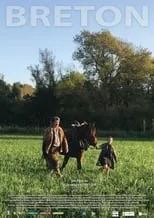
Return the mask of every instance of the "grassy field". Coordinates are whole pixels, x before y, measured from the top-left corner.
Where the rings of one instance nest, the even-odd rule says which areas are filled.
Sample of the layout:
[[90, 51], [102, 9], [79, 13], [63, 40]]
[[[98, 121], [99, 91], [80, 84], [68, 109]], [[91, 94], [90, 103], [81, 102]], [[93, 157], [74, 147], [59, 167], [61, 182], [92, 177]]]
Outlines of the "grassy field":
[[[154, 196], [154, 141], [136, 140], [121, 140], [115, 139], [114, 145], [118, 158], [118, 163], [113, 171], [112, 170], [109, 178], [106, 178], [103, 172], [96, 165], [96, 161], [100, 150], [96, 150], [92, 148], [85, 152], [83, 163], [84, 171], [79, 173], [76, 169], [76, 160], [71, 158], [63, 174], [63, 178], [57, 178], [56, 175], [52, 175], [46, 171], [45, 162], [41, 158], [41, 137], [35, 136], [18, 136], [0, 135], [0, 191], [1, 201], [5, 199], [9, 195], [13, 195], [40, 194], [44, 195], [57, 194], [65, 194], [68, 190], [67, 184], [73, 180], [77, 179], [80, 180], [89, 180], [96, 184], [93, 188], [89, 188], [86, 186], [77, 186], [73, 191], [74, 194], [84, 193], [91, 194], [144, 194], [151, 198]], [[3, 214], [4, 209], [4, 205], [0, 204], [0, 213]], [[99, 143], [105, 142], [104, 141], [103, 137], [99, 141]], [[63, 155], [61, 159], [62, 162]], [[0, 215], [0, 217], [4, 216]]]

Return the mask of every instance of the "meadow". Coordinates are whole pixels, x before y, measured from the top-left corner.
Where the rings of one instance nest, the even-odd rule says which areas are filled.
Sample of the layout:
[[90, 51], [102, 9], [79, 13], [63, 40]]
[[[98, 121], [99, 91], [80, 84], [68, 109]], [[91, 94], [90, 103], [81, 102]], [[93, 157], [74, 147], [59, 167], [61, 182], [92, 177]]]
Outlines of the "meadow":
[[[87, 186], [78, 186], [73, 190], [73, 194], [83, 193], [90, 194], [129, 194], [145, 194], [148, 198], [152, 199], [154, 195], [154, 142], [151, 140], [137, 140], [115, 139], [114, 144], [118, 159], [118, 162], [114, 170], [112, 170], [108, 178], [105, 176], [103, 171], [96, 166], [96, 161], [100, 151], [90, 147], [84, 154], [83, 165], [84, 169], [83, 172], [78, 172], [76, 168], [76, 160], [71, 158], [63, 173], [63, 178], [59, 178], [46, 171], [45, 161], [41, 159], [41, 141], [42, 137], [38, 136], [10, 135], [0, 135], [0, 194], [1, 198], [0, 211], [0, 217], [4, 217], [4, 207], [3, 200], [7, 198], [8, 195], [25, 195], [29, 194], [38, 195], [65, 194], [68, 190], [67, 184], [73, 180], [89, 180], [97, 185], [89, 189]], [[98, 144], [104, 142], [105, 138], [100, 138]], [[62, 163], [63, 156], [61, 156], [61, 161]]]

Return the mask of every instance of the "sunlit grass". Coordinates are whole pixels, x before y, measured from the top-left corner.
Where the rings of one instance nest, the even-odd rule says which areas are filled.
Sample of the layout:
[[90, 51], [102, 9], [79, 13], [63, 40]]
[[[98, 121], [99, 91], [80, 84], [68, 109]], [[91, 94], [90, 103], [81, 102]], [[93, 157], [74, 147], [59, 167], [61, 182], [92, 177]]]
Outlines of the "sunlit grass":
[[[85, 152], [83, 162], [84, 172], [79, 173], [76, 168], [76, 160], [71, 158], [63, 174], [63, 178], [57, 178], [56, 175], [52, 175], [46, 171], [45, 162], [41, 158], [41, 137], [31, 136], [0, 136], [0, 192], [1, 200], [4, 200], [9, 195], [40, 194], [44, 195], [57, 194], [63, 194], [69, 191], [68, 184], [71, 180], [79, 179], [82, 180], [89, 180], [92, 184], [89, 186], [78, 186], [74, 188], [73, 193], [79, 194], [80, 192], [88, 194], [144, 194], [148, 196], [154, 195], [154, 143], [151, 141], [115, 140], [114, 145], [118, 158], [118, 162], [114, 170], [112, 170], [108, 179], [105, 177], [103, 170], [101, 170], [95, 165], [100, 151], [92, 148]], [[100, 138], [99, 144], [105, 141]], [[1, 206], [0, 210], [2, 215], [3, 208]], [[62, 163], [63, 156], [61, 156], [61, 161]]]

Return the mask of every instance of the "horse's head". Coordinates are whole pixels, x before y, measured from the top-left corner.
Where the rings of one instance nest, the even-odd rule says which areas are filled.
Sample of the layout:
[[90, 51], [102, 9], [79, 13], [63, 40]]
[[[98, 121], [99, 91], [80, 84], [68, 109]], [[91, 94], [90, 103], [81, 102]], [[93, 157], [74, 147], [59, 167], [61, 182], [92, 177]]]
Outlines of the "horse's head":
[[83, 122], [78, 128], [78, 133], [81, 137], [82, 139], [87, 140], [88, 144], [94, 146], [95, 148], [97, 143], [96, 132], [96, 128], [95, 123], [91, 123]]

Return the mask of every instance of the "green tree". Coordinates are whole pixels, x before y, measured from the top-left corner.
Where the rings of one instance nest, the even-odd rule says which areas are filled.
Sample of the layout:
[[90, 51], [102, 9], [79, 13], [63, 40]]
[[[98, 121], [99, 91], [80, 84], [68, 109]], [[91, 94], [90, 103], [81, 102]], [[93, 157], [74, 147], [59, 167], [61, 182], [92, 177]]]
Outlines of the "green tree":
[[56, 92], [55, 92], [57, 80], [56, 82], [55, 62], [55, 59], [52, 53], [46, 49], [44, 50], [40, 50], [39, 53], [39, 64], [37, 65], [28, 67], [31, 73], [33, 80], [35, 83], [35, 90], [34, 95], [31, 100], [32, 106], [33, 104], [33, 109], [32, 113], [36, 123], [41, 125], [43, 124], [47, 124], [49, 121], [50, 117], [57, 113], [58, 109], [58, 102], [56, 96]]
[[72, 121], [75, 119], [82, 119], [83, 117], [84, 112], [86, 108], [85, 105], [86, 104], [85, 99], [85, 92], [84, 85], [86, 81], [85, 76], [82, 74], [78, 72], [68, 72], [67, 74], [63, 75], [62, 76], [57, 85], [57, 87], [56, 91], [58, 99], [60, 103], [60, 114], [68, 120], [68, 122]]
[[12, 102], [10, 96], [11, 92], [10, 87], [4, 80], [4, 76], [2, 74], [0, 77], [0, 113], [1, 111], [0, 116], [0, 124], [8, 124], [10, 122], [11, 108]]
[[[128, 120], [132, 119], [140, 119], [146, 115], [148, 110], [149, 104], [147, 96], [147, 92], [149, 85], [149, 79], [154, 72], [154, 68], [153, 59], [151, 53], [146, 49], [138, 48], [129, 43], [123, 41], [113, 36], [110, 32], [106, 31], [99, 32], [93, 33], [87, 31], [83, 31], [73, 39], [78, 46], [73, 55], [74, 59], [79, 61], [83, 65], [84, 72], [89, 81], [91, 81], [98, 88], [95, 97], [96, 106], [95, 109], [95, 114], [97, 114], [105, 120], [108, 116], [115, 122], [108, 125], [111, 126], [120, 127], [120, 121], [124, 120], [125, 114], [129, 114], [130, 111], [131, 117], [129, 116]], [[123, 128], [126, 125], [122, 121]], [[122, 118], [122, 112], [124, 113]]]

